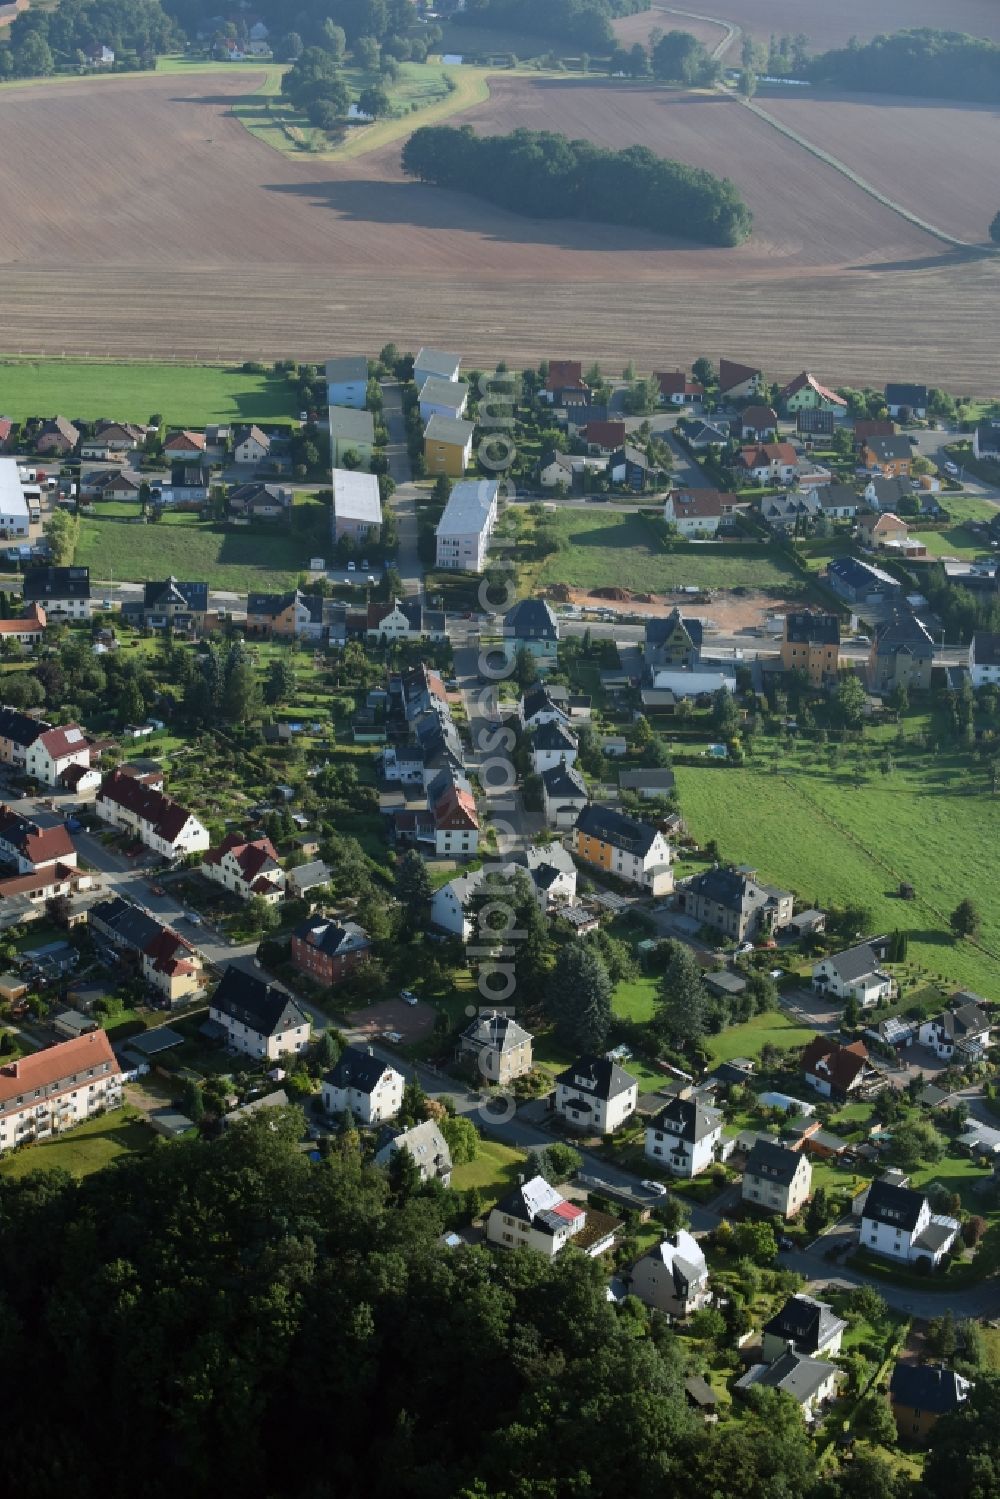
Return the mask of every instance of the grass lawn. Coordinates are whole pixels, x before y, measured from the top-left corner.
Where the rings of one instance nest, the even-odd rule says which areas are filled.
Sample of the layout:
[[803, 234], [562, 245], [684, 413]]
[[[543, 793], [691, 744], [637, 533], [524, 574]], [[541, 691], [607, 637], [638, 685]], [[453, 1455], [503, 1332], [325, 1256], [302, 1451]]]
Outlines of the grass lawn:
[[461, 1190], [478, 1187], [488, 1194], [500, 1194], [514, 1184], [526, 1158], [524, 1153], [493, 1140], [481, 1139], [478, 1156], [474, 1161], [463, 1163], [454, 1169], [451, 1180], [451, 1188]]
[[811, 1029], [795, 1025], [789, 1017], [782, 1012], [768, 1011], [743, 1024], [726, 1028], [719, 1034], [707, 1037], [704, 1043], [710, 1054], [710, 1066], [740, 1056], [751, 1058], [758, 1057], [764, 1045], [769, 1043], [781, 1047], [803, 1047], [816, 1035]]
[[154, 1138], [149, 1128], [132, 1109], [123, 1108], [84, 1123], [55, 1139], [45, 1140], [7, 1156], [0, 1162], [0, 1174], [10, 1177], [20, 1177], [37, 1170], [62, 1169], [77, 1177], [88, 1175], [102, 1168], [124, 1153], [144, 1151], [150, 1147]]
[[212, 587], [240, 591], [252, 589], [280, 591], [294, 586], [298, 574], [309, 566], [310, 540], [287, 532], [262, 534], [250, 531], [227, 531], [192, 514], [166, 514], [159, 523], [142, 525], [114, 516], [105, 517], [96, 505], [81, 520], [75, 563], [89, 566], [93, 580], [104, 582], [113, 573], [115, 579], [139, 581], [173, 576], [208, 580]]
[[912, 1174], [912, 1186], [927, 1189], [931, 1186], [942, 1186], [948, 1193], [955, 1192], [961, 1196], [963, 1209], [972, 1213], [983, 1213], [987, 1205], [983, 1197], [974, 1191], [976, 1184], [990, 1178], [991, 1170], [980, 1168], [972, 1157], [964, 1153], [960, 1155], [947, 1153], [933, 1165], [923, 1167]]
[[623, 981], [617, 985], [612, 998], [612, 1005], [615, 1015], [635, 1023], [646, 1023], [653, 1015], [658, 987], [657, 979], [651, 977], [642, 976], [632, 981]]
[[[677, 765], [676, 773], [681, 809], [695, 838], [716, 838], [723, 858], [755, 866], [762, 877], [792, 889], [804, 902], [822, 907], [856, 900], [872, 908], [874, 928], [910, 930], [909, 960], [946, 979], [989, 993], [995, 981], [996, 963], [988, 951], [1000, 949], [1000, 890], [994, 878], [997, 817], [995, 805], [979, 795], [964, 795], [962, 771], [942, 759], [930, 770], [896, 770], [890, 777], [875, 776], [856, 790], [847, 771], [830, 771], [810, 748], [810, 760], [776, 775], [761, 765], [721, 770]], [[946, 916], [966, 893], [973, 895], [983, 915], [982, 948], [950, 938]], [[904, 903], [895, 896], [900, 879], [914, 883], [917, 899]]]
[[952, 556], [962, 558], [974, 558], [987, 550], [987, 545], [982, 538], [961, 524], [944, 530], [913, 531], [910, 536], [925, 545], [929, 554], [936, 556]]
[[976, 497], [944, 493], [938, 498], [942, 507], [953, 521], [961, 522], [978, 521], [991, 521], [997, 514], [998, 507], [990, 501]]
[[232, 367], [174, 363], [3, 359], [0, 363], [0, 410], [15, 420], [57, 413], [90, 421], [104, 416], [144, 423], [152, 413], [160, 413], [168, 426], [202, 426], [210, 422], [291, 419], [295, 414], [293, 389], [283, 377], [269, 374], [249, 374]]
[[779, 589], [801, 588], [801, 580], [790, 564], [769, 546], [750, 543], [712, 543], [671, 553], [660, 522], [638, 513], [622, 514], [600, 509], [593, 513], [566, 509], [546, 514], [546, 522], [554, 527], [563, 542], [561, 549], [539, 562], [521, 567], [521, 591], [531, 593], [538, 587], [560, 583], [582, 588], [626, 584], [630, 589], [642, 592], [663, 592], [681, 587]]

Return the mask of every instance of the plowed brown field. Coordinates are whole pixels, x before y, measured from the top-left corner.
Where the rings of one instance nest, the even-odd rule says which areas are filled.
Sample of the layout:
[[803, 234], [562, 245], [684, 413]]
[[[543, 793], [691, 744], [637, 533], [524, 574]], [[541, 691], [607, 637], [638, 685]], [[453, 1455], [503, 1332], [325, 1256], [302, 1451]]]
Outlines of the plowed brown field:
[[409, 347], [430, 339], [458, 346], [469, 359], [536, 358], [563, 350], [620, 364], [631, 356], [647, 368], [708, 353], [761, 358], [776, 375], [809, 365], [831, 380], [880, 380], [888, 373], [977, 390], [996, 390], [995, 336], [984, 311], [999, 289], [997, 265], [959, 259], [731, 101], [609, 84], [502, 78], [491, 101], [464, 116], [482, 130], [524, 125], [559, 129], [617, 146], [636, 141], [735, 178], [756, 213], [755, 237], [734, 252], [672, 243], [602, 225], [532, 222], [476, 200], [403, 181], [396, 147], [338, 165], [283, 156], [257, 141], [226, 110], [248, 79], [225, 75], [115, 79], [0, 91], [6, 169], [0, 178], [0, 255], [4, 297], [1, 341], [4, 351], [199, 357], [323, 357], [338, 350], [371, 349], [390, 339]]

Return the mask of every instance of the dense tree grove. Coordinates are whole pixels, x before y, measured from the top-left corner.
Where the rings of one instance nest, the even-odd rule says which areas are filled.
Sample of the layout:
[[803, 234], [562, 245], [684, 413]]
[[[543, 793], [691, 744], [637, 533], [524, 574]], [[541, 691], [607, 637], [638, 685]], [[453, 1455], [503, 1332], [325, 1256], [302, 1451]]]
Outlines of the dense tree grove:
[[750, 233], [751, 215], [731, 181], [664, 158], [641, 146], [612, 151], [556, 134], [519, 129], [507, 136], [477, 136], [470, 127], [444, 127], [419, 128], [407, 141], [402, 156], [404, 172], [434, 185], [474, 193], [511, 211], [537, 218], [570, 218], [596, 220], [719, 245], [739, 245]]
[[32, 76], [51, 72], [55, 64], [83, 61], [91, 48], [104, 44], [118, 52], [128, 50], [148, 59], [183, 44], [183, 39], [172, 18], [157, 0], [61, 0], [61, 4], [51, 10], [32, 7], [15, 18], [9, 31], [9, 67], [17, 74]]
[[600, 51], [614, 47], [614, 35], [610, 24], [613, 17], [637, 12], [644, 7], [640, 0], [548, 0], [541, 7], [532, 0], [467, 0], [465, 7], [456, 17], [471, 25], [518, 31], [531, 35], [549, 36], [591, 51]]
[[832, 50], [811, 59], [806, 74], [814, 80], [861, 91], [901, 93], [993, 102], [1000, 100], [1000, 44], [955, 32], [921, 28], [877, 36], [864, 46], [854, 40], [845, 48]]

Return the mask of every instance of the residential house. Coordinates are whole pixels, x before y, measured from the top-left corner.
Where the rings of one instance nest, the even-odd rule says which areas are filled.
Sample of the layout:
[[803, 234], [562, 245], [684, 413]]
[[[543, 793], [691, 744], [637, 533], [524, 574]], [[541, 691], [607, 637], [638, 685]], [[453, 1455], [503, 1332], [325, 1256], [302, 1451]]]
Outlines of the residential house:
[[799, 1355], [793, 1351], [787, 1351], [771, 1364], [754, 1364], [735, 1384], [734, 1389], [742, 1394], [755, 1387], [778, 1390], [792, 1397], [808, 1421], [814, 1419], [823, 1402], [836, 1397], [838, 1382], [846, 1377], [835, 1364]]
[[420, 420], [426, 424], [433, 415], [441, 415], [456, 420], [462, 418], [467, 407], [469, 390], [468, 385], [462, 381], [431, 376], [426, 379], [419, 391], [419, 406]]
[[220, 1027], [230, 1048], [253, 1057], [262, 1057], [276, 1062], [284, 1055], [301, 1051], [309, 1044], [310, 1024], [308, 1016], [288, 993], [262, 979], [229, 965], [224, 972], [221, 982], [209, 1001], [209, 1018]]
[[578, 754], [578, 740], [564, 724], [553, 722], [542, 725], [532, 733], [529, 743], [530, 761], [533, 773], [539, 775], [559, 764], [571, 766], [576, 762]]
[[824, 516], [831, 521], [853, 520], [859, 508], [859, 496], [849, 485], [832, 483], [819, 487], [815, 494]]
[[474, 797], [468, 780], [458, 771], [443, 769], [437, 779], [439, 786], [433, 780], [428, 787], [428, 804], [433, 822], [435, 852], [439, 857], [456, 856], [474, 856], [477, 851], [480, 825]]
[[783, 1307], [763, 1326], [762, 1349], [764, 1363], [774, 1362], [791, 1347], [795, 1353], [809, 1357], [833, 1358], [839, 1353], [847, 1323], [836, 1315], [830, 1305], [803, 1293], [796, 1293], [789, 1297]]
[[534, 729], [546, 723], [557, 722], [568, 725], [571, 720], [567, 689], [537, 681], [524, 691], [518, 706], [518, 714], [523, 729]]
[[714, 489], [701, 488], [688, 490], [671, 490], [664, 503], [663, 516], [665, 522], [674, 526], [679, 535], [686, 537], [708, 536], [716, 534], [723, 518], [724, 509], [722, 495]]
[[56, 865], [75, 868], [77, 864], [77, 853], [69, 833], [61, 821], [46, 826], [5, 804], [0, 803], [0, 861], [11, 866], [21, 875], [32, 875]]
[[973, 433], [972, 447], [973, 455], [977, 460], [985, 460], [993, 462], [1000, 460], [1000, 419], [982, 419], [976, 426]]
[[942, 1364], [918, 1364], [900, 1359], [895, 1365], [889, 1384], [889, 1399], [899, 1438], [903, 1442], [919, 1445], [926, 1443], [941, 1416], [955, 1413], [966, 1400], [973, 1386], [967, 1379]]
[[968, 661], [971, 684], [975, 690], [990, 685], [1000, 685], [1000, 632], [976, 631], [970, 644]]
[[798, 460], [794, 446], [787, 441], [761, 443], [742, 448], [734, 461], [734, 467], [746, 477], [761, 485], [790, 484], [797, 474]]
[[35, 440], [35, 451], [40, 455], [51, 455], [59, 457], [66, 457], [75, 452], [80, 439], [80, 433], [77, 427], [63, 417], [58, 415], [43, 422]]
[[854, 447], [856, 453], [860, 453], [865, 443], [871, 439], [895, 436], [898, 430], [894, 421], [887, 419], [866, 419], [858, 418], [853, 421]]
[[909, 478], [911, 474], [913, 451], [907, 438], [902, 435], [881, 437], [873, 437], [866, 440], [861, 448], [861, 461], [868, 471], [880, 473], [883, 477], [900, 478]]
[[885, 387], [885, 399], [891, 417], [907, 420], [912, 418], [925, 419], [927, 412], [928, 390], [925, 384], [887, 383]]
[[899, 580], [873, 565], [853, 556], [835, 558], [828, 563], [826, 578], [829, 585], [837, 595], [849, 603], [865, 605], [882, 604], [901, 595], [902, 586]]
[[364, 409], [366, 404], [369, 374], [367, 358], [363, 355], [348, 355], [327, 361], [325, 371], [328, 405]]
[[377, 1166], [388, 1166], [396, 1152], [404, 1151], [410, 1156], [417, 1168], [421, 1181], [437, 1180], [445, 1187], [449, 1187], [452, 1170], [452, 1159], [450, 1149], [437, 1123], [429, 1118], [406, 1130], [393, 1130], [384, 1144], [377, 1150], [374, 1159]]
[[808, 530], [808, 524], [823, 513], [819, 498], [812, 492], [795, 492], [791, 494], [782, 494], [761, 497], [759, 504], [761, 519], [776, 533], [798, 532], [800, 528]]
[[453, 353], [422, 346], [414, 361], [413, 382], [419, 392], [429, 377], [455, 383], [459, 381], [461, 364], [461, 358]]
[[947, 1010], [920, 1025], [918, 1036], [919, 1042], [933, 1051], [940, 1060], [949, 1063], [954, 1059], [964, 1061], [980, 1059], [990, 1044], [990, 1018], [974, 1001]]
[[145, 582], [142, 604], [142, 623], [146, 628], [155, 629], [169, 628], [177, 632], [203, 633], [208, 613], [208, 581], [181, 581], [171, 576], [161, 582]]
[[643, 652], [644, 664], [650, 676], [663, 669], [694, 671], [700, 662], [703, 638], [703, 625], [701, 619], [683, 616], [676, 607], [666, 618], [647, 619], [645, 623]]
[[589, 454], [609, 455], [624, 444], [626, 437], [626, 426], [624, 420], [592, 420], [583, 425], [580, 431], [581, 438], [587, 445]]
[[366, 638], [383, 641], [434, 639], [446, 639], [446, 617], [444, 612], [425, 609], [419, 597], [413, 596], [400, 599], [394, 597], [387, 601], [368, 602]]
[[472, 935], [473, 925], [466, 912], [473, 894], [483, 880], [482, 871], [474, 871], [456, 877], [440, 887], [434, 892], [431, 903], [430, 920], [433, 927], [458, 937], [463, 941], [468, 942]]
[[147, 428], [126, 423], [100, 422], [95, 425], [93, 436], [80, 438], [79, 447], [81, 460], [113, 461], [121, 464], [127, 455], [135, 453], [142, 448]]
[[655, 800], [671, 796], [675, 788], [675, 776], [671, 770], [649, 768], [651, 769], [620, 770], [618, 777], [619, 790], [624, 793], [631, 793], [645, 800]]
[[565, 360], [550, 360], [548, 366], [545, 387], [540, 393], [540, 398], [557, 407], [585, 406], [590, 404], [590, 390], [583, 378], [581, 361]]
[[332, 475], [333, 491], [333, 539], [336, 543], [347, 537], [359, 547], [379, 540], [382, 522], [382, 511], [378, 479], [376, 475], [334, 467]]
[[47, 729], [36, 738], [26, 751], [24, 767], [28, 775], [47, 786], [56, 788], [64, 773], [72, 764], [89, 768], [92, 746], [81, 728], [73, 723], [62, 727]]
[[248, 594], [246, 632], [249, 637], [311, 640], [317, 642], [327, 640], [331, 643], [344, 642], [346, 607], [319, 594], [307, 595], [297, 590], [284, 594]]
[[275, 484], [252, 481], [233, 487], [229, 492], [227, 500], [227, 512], [230, 517], [247, 520], [280, 521], [290, 522], [293, 503], [293, 490]]
[[163, 455], [165, 460], [172, 465], [176, 464], [185, 465], [193, 464], [202, 465], [205, 457], [206, 438], [204, 433], [186, 429], [168, 433], [163, 445]]
[[233, 460], [235, 464], [257, 466], [265, 462], [271, 455], [271, 438], [256, 424], [236, 427], [233, 436]]
[[575, 827], [580, 816], [589, 803], [589, 795], [584, 777], [575, 767], [562, 761], [541, 774], [544, 817], [548, 826], [565, 830]]
[[740, 439], [745, 443], [762, 444], [770, 441], [776, 436], [778, 421], [777, 413], [770, 406], [759, 404], [747, 406], [736, 420]]
[[796, 1216], [811, 1195], [812, 1165], [804, 1153], [786, 1148], [776, 1141], [760, 1136], [751, 1149], [744, 1172], [741, 1191], [742, 1201], [779, 1215], [786, 1220]]
[[100, 1029], [0, 1064], [0, 1152], [57, 1135], [100, 1113], [120, 1108], [122, 1101], [121, 1070], [105, 1030]]
[[952, 1217], [932, 1214], [927, 1197], [920, 1192], [879, 1179], [874, 1181], [869, 1188], [861, 1210], [860, 1244], [866, 1251], [898, 1261], [917, 1263], [925, 1261], [934, 1269], [954, 1243], [959, 1231], [959, 1223]]
[[30, 522], [28, 503], [19, 476], [17, 462], [12, 458], [0, 458], [0, 531], [5, 539], [29, 536]]
[[640, 449], [626, 443], [612, 454], [608, 461], [608, 473], [613, 483], [626, 485], [633, 493], [641, 493], [648, 487], [650, 463], [645, 453]]
[[191, 812], [162, 792], [162, 777], [134, 776], [121, 769], [113, 769], [102, 781], [95, 805], [98, 815], [111, 825], [133, 833], [139, 841], [170, 860], [209, 849], [209, 832]]
[[[898, 514], [902, 508], [908, 508], [917, 496], [911, 481], [907, 478], [897, 477], [876, 476], [868, 480], [863, 491], [863, 499], [875, 510], [879, 512], [891, 511]], [[859, 506], [858, 514], [862, 513]]]
[[779, 392], [778, 401], [786, 413], [793, 414], [805, 410], [818, 410], [836, 413], [845, 413], [847, 409], [846, 401], [829, 388], [822, 385], [809, 372], [805, 371], [795, 377]]
[[528, 1074], [532, 1067], [532, 1037], [507, 1014], [494, 1010], [485, 1010], [474, 1018], [461, 1034], [458, 1049], [458, 1058], [473, 1066], [482, 1080], [506, 1087], [517, 1078]]
[[53, 727], [49, 722], [11, 707], [0, 705], [0, 762], [24, 768], [29, 748], [41, 734]]
[[827, 439], [827, 446], [835, 430], [835, 417], [833, 411], [821, 409], [801, 410], [796, 412], [796, 433], [805, 440], [807, 446], [811, 445], [819, 438]]
[[366, 932], [353, 921], [339, 921], [331, 917], [318, 913], [309, 917], [294, 930], [291, 940], [291, 953], [294, 966], [315, 982], [325, 987], [331, 987], [340, 982], [369, 960], [371, 951], [371, 942]]
[[584, 1055], [556, 1077], [554, 1109], [568, 1125], [590, 1135], [608, 1135], [621, 1127], [635, 1111], [638, 1100], [638, 1084], [636, 1079], [608, 1057]]
[[332, 463], [336, 467], [342, 467], [346, 455], [353, 454], [356, 461], [354, 467], [363, 466], [369, 468], [374, 449], [375, 441], [374, 417], [371, 412], [348, 406], [330, 406], [328, 416]]
[[472, 447], [475, 423], [438, 414], [433, 414], [426, 425], [424, 436], [424, 456], [428, 474], [433, 475], [441, 474], [460, 479], [472, 463]]
[[41, 604], [50, 620], [62, 617], [78, 620], [85, 620], [91, 618], [91, 592], [88, 566], [40, 566], [27, 568], [24, 574], [22, 594], [25, 605]]
[[335, 1066], [323, 1079], [321, 1094], [324, 1109], [331, 1115], [339, 1115], [349, 1110], [357, 1122], [367, 1126], [377, 1125], [394, 1117], [402, 1106], [404, 1079], [401, 1073], [375, 1056], [371, 1048], [349, 1046], [344, 1048]]
[[541, 668], [555, 664], [558, 656], [559, 622], [550, 605], [541, 598], [525, 598], [516, 603], [504, 616], [503, 629], [507, 657], [511, 660], [522, 648], [530, 653]]
[[37, 604], [31, 604], [19, 617], [11, 619], [0, 619], [0, 643], [5, 640], [16, 640], [24, 647], [32, 650], [41, 644], [47, 625], [46, 612]]
[[815, 964], [812, 971], [812, 988], [827, 996], [845, 1001], [853, 999], [865, 1009], [892, 997], [895, 991], [895, 984], [891, 976], [881, 967], [886, 945], [882, 940], [877, 949], [869, 943], [859, 943], [839, 953], [827, 955]]
[[115, 63], [116, 55], [114, 49], [103, 43], [98, 43], [88, 47], [85, 54], [89, 65], [96, 67], [111, 67]]
[[785, 616], [781, 653], [782, 668], [787, 672], [798, 671], [806, 673], [811, 685], [818, 687], [836, 682], [839, 669], [840, 624], [837, 615], [808, 611], [796, 611]]
[[540, 1175], [521, 1183], [497, 1203], [489, 1214], [486, 1230], [486, 1242], [509, 1248], [524, 1247], [535, 1250], [551, 1260], [586, 1227], [587, 1212], [577, 1205], [569, 1202]]
[[86, 914], [89, 926], [114, 948], [129, 955], [144, 979], [166, 999], [171, 1006], [200, 992], [204, 982], [201, 958], [192, 945], [141, 907], [119, 896], [114, 896], [91, 906]]
[[715, 1160], [722, 1136], [723, 1116], [696, 1096], [684, 1097], [677, 1095], [671, 1099], [645, 1129], [645, 1156], [677, 1177], [692, 1178], [701, 1173]]
[[573, 489], [578, 477], [582, 478], [584, 471], [588, 468], [592, 471], [603, 471], [606, 466], [605, 460], [585, 459], [550, 448], [545, 451], [540, 459], [537, 472], [540, 484], [545, 488], [552, 488], [562, 485], [567, 492]]
[[499, 506], [499, 488], [497, 480], [480, 479], [460, 482], [453, 489], [435, 530], [437, 567], [444, 569], [480, 573], [485, 569], [490, 538], [497, 522]]
[[708, 1271], [704, 1253], [698, 1241], [686, 1229], [680, 1229], [673, 1235], [668, 1235], [634, 1264], [629, 1275], [629, 1291], [646, 1305], [672, 1318], [685, 1318], [709, 1303], [711, 1299], [708, 1283]]
[[578, 859], [627, 883], [633, 884], [657, 896], [669, 894], [673, 890], [672, 849], [656, 827], [608, 808], [589, 805], [580, 812], [575, 828], [574, 851]]
[[534, 885], [539, 906], [544, 915], [562, 911], [576, 900], [577, 875], [576, 866], [568, 850], [558, 842], [550, 845], [529, 845], [524, 852], [524, 860]]
[[870, 1091], [880, 1075], [869, 1065], [867, 1049], [863, 1041], [858, 1040], [844, 1046], [825, 1036], [817, 1036], [803, 1051], [800, 1064], [806, 1083], [824, 1097], [846, 1100]]
[[890, 693], [898, 687], [904, 687], [909, 691], [925, 691], [930, 688], [935, 644], [925, 625], [912, 613], [898, 613], [876, 628], [868, 658], [868, 680], [871, 691]]
[[763, 371], [759, 368], [722, 358], [719, 363], [719, 396], [723, 401], [751, 400], [760, 394], [763, 381]]
[[716, 929], [735, 942], [768, 937], [788, 924], [792, 917], [794, 898], [792, 893], [760, 882], [753, 871], [716, 866], [689, 880], [683, 890], [685, 913], [703, 925]]
[[679, 370], [672, 372], [655, 373], [654, 377], [658, 383], [660, 399], [664, 404], [681, 407], [694, 405], [704, 398], [704, 385]]
[[207, 878], [230, 890], [245, 902], [258, 897], [272, 905], [277, 904], [283, 897], [285, 886], [285, 875], [279, 864], [277, 851], [268, 838], [247, 839], [235, 832], [228, 835], [221, 844], [206, 851], [200, 872]]
[[324, 888], [330, 884], [331, 872], [328, 866], [321, 860], [314, 860], [286, 871], [286, 888], [290, 895], [304, 900], [313, 892]]
[[677, 423], [678, 433], [682, 435], [688, 447], [697, 452], [710, 451], [727, 447], [730, 440], [730, 433], [723, 426], [713, 422], [692, 420], [686, 421], [682, 420]]

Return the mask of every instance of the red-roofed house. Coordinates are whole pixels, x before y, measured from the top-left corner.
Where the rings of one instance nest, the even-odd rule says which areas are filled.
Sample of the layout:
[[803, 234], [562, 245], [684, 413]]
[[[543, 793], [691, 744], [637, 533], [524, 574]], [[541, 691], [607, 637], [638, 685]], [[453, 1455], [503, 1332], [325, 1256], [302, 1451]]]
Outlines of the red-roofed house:
[[169, 859], [179, 858], [191, 853], [207, 850], [210, 842], [207, 829], [186, 809], [142, 778], [129, 775], [120, 769], [114, 769], [103, 779], [96, 802], [97, 814], [113, 826], [133, 832], [147, 846]]
[[723, 498], [717, 490], [707, 489], [673, 490], [669, 492], [664, 505], [664, 520], [676, 527], [678, 533], [683, 536], [713, 535], [717, 532], [723, 516]]
[[0, 804], [0, 859], [14, 867], [19, 874], [35, 873], [42, 868], [58, 863], [76, 868], [77, 854], [69, 833], [62, 823], [45, 828], [8, 806]]
[[34, 873], [19, 874], [0, 878], [0, 901], [9, 900], [18, 896], [25, 896], [33, 904], [39, 904], [55, 897], [93, 888], [95, 884], [94, 876], [89, 872], [76, 869], [63, 862], [38, 867]]
[[793, 444], [786, 442], [760, 444], [743, 448], [735, 461], [735, 466], [760, 484], [789, 483], [795, 478], [798, 460]]
[[611, 420], [609, 421], [591, 421], [582, 428], [581, 434], [591, 453], [610, 453], [625, 444], [626, 428], [624, 420]]
[[171, 1006], [201, 991], [204, 983], [201, 959], [193, 947], [170, 928], [163, 926], [144, 948], [141, 957], [141, 968], [144, 979], [167, 999]]
[[777, 428], [777, 414], [770, 406], [757, 404], [746, 407], [742, 412], [740, 418], [740, 434], [743, 441], [757, 443], [769, 441], [775, 435]]
[[860, 451], [863, 445], [871, 439], [896, 436], [897, 432], [896, 424], [892, 420], [887, 419], [857, 419], [854, 423], [854, 445], [856, 451]]
[[106, 1033], [100, 1029], [31, 1054], [0, 1067], [0, 1151], [12, 1150], [16, 1145], [57, 1134], [105, 1110], [119, 1108], [122, 1101], [121, 1071]]
[[823, 1096], [842, 1099], [859, 1092], [876, 1080], [878, 1075], [869, 1064], [867, 1049], [862, 1041], [856, 1041], [847, 1046], [841, 1046], [826, 1037], [818, 1036], [802, 1051], [801, 1068], [807, 1083]]
[[25, 768], [28, 774], [44, 784], [53, 787], [57, 785], [63, 772], [72, 765], [89, 766], [91, 751], [90, 743], [83, 731], [75, 723], [65, 726], [52, 728], [41, 734], [27, 750]]
[[551, 360], [549, 364], [545, 387], [540, 395], [550, 403], [559, 406], [584, 406], [590, 404], [590, 390], [583, 378], [581, 361], [567, 360]]
[[36, 602], [27, 607], [18, 619], [0, 619], [0, 640], [15, 639], [25, 646], [33, 648], [41, 643], [46, 627], [47, 621], [44, 609]]
[[704, 388], [700, 382], [690, 378], [681, 371], [657, 373], [655, 377], [659, 385], [660, 396], [665, 404], [679, 406], [695, 404], [704, 397]]
[[282, 898], [285, 888], [285, 875], [278, 863], [277, 852], [268, 838], [248, 840], [236, 832], [227, 836], [222, 844], [206, 853], [201, 869], [202, 874], [237, 894], [243, 901], [259, 897], [271, 904], [277, 904]]
[[206, 438], [204, 433], [185, 429], [169, 433], [163, 445], [164, 458], [171, 463], [192, 463], [204, 458], [206, 449]]
[[822, 385], [808, 371], [803, 371], [785, 386], [779, 395], [779, 401], [785, 411], [791, 414], [808, 410], [846, 413], [847, 405], [846, 401], [830, 389]]
[[0, 452], [6, 451], [9, 444], [14, 425], [12, 419], [5, 417], [0, 417]]
[[440, 855], [474, 854], [478, 848], [479, 822], [474, 799], [470, 792], [458, 786], [449, 786], [436, 801], [432, 809], [434, 823], [436, 853]]
[[719, 365], [719, 391], [720, 397], [730, 400], [750, 399], [760, 394], [760, 389], [763, 382], [763, 374], [760, 368], [747, 365], [722, 358]]

